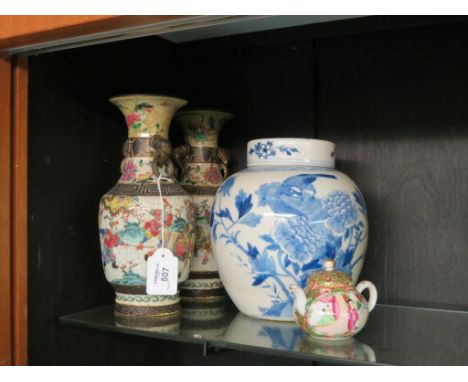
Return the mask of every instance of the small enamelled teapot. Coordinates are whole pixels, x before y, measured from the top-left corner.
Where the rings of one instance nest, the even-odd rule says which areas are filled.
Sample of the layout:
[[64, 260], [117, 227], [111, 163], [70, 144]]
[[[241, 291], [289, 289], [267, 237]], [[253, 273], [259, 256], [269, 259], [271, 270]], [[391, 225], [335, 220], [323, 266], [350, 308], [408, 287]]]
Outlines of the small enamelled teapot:
[[[335, 261], [328, 259], [324, 263], [324, 270], [312, 273], [309, 277], [305, 292], [298, 285], [292, 284], [290, 288], [295, 297], [294, 312], [297, 324], [310, 336], [316, 338], [333, 340], [350, 338], [359, 332], [367, 322], [368, 314], [374, 309], [377, 299], [377, 289], [370, 281], [362, 281], [354, 287], [351, 278], [348, 274], [335, 270]], [[364, 298], [361, 293], [365, 288], [369, 289], [369, 302]]]

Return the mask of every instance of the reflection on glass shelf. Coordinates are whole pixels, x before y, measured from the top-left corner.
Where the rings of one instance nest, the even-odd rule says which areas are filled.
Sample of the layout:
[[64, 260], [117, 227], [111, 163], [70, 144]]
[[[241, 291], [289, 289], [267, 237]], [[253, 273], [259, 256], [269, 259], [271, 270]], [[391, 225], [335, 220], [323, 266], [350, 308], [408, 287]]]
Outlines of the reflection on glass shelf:
[[195, 338], [215, 338], [223, 335], [232, 319], [233, 318], [232, 309], [231, 305], [228, 305], [225, 300], [210, 303], [188, 302], [182, 302], [182, 319], [181, 324], [183, 335], [191, 336]]
[[468, 365], [468, 312], [463, 312], [380, 305], [376, 307], [363, 331], [351, 340], [341, 341], [311, 340], [298, 328], [292, 323], [269, 321], [250, 318], [236, 311], [230, 306], [217, 303], [209, 306], [196, 304], [185, 305], [181, 316], [172, 322], [115, 316], [113, 305], [106, 306], [62, 317], [59, 319], [65, 324], [176, 341], [202, 344], [209, 347], [248, 351], [310, 360], [312, 362], [344, 364], [442, 365]]
[[371, 347], [358, 341], [354, 338], [345, 340], [326, 340], [312, 339], [308, 338], [306, 334], [293, 323], [267, 321], [248, 317], [239, 312], [230, 325], [221, 341], [232, 344], [245, 345], [267, 349], [275, 349], [279, 351], [287, 351], [289, 356], [299, 356], [302, 358], [310, 356], [317, 356], [312, 358], [316, 360], [327, 357], [350, 361], [357, 361], [361, 363], [375, 363], [376, 359], [375, 354]]

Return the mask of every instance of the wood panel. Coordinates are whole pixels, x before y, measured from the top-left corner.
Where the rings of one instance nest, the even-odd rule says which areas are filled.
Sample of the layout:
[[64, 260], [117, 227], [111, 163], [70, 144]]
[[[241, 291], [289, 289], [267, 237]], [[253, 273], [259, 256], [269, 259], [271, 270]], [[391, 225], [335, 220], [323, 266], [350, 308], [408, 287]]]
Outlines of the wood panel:
[[11, 319], [11, 226], [10, 222], [11, 216], [11, 191], [10, 187], [11, 175], [11, 68], [11, 64], [8, 58], [0, 57], [0, 365], [8, 365], [12, 363]]
[[15, 365], [26, 365], [28, 357], [28, 285], [27, 281], [28, 251], [28, 157], [28, 60], [26, 56], [15, 60], [13, 75], [13, 100], [12, 159], [13, 166], [12, 173], [12, 291], [12, 303], [13, 321], [12, 325], [13, 343], [13, 361]]
[[464, 309], [468, 308], [468, 242], [467, 238], [468, 216], [468, 52], [465, 48], [468, 43], [468, 23], [438, 26], [399, 31], [325, 39], [317, 42], [317, 137], [337, 142], [338, 166], [356, 181], [362, 190], [368, 205], [370, 228], [369, 246], [362, 277], [374, 281], [378, 289], [381, 303]]
[[5, 49], [48, 41], [85, 35], [125, 28], [149, 24], [181, 18], [187, 16], [164, 15], [166, 16], [60, 16], [0, 16], [0, 51]]

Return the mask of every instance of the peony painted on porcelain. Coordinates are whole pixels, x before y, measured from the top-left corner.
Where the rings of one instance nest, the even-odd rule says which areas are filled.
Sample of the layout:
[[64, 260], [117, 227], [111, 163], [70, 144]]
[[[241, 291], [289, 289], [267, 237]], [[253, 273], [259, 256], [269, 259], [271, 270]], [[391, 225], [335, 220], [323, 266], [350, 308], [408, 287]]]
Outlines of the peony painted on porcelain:
[[[320, 270], [325, 259], [335, 259], [340, 270], [351, 274], [354, 267], [364, 256], [354, 257], [357, 247], [366, 239], [367, 233], [362, 217], [366, 214], [364, 201], [357, 187], [352, 194], [336, 189], [318, 198], [315, 186], [320, 179], [337, 180], [333, 173], [295, 174], [281, 182], [262, 183], [255, 192], [248, 192], [241, 187], [233, 194], [237, 178], [233, 175], [222, 186], [219, 192], [221, 196], [234, 198], [235, 209], [221, 206], [219, 197], [212, 212], [212, 232], [213, 242], [222, 241], [227, 247], [232, 248], [232, 254], [237, 257], [240, 266], [245, 268], [252, 276], [251, 286], [262, 288], [268, 288], [272, 297], [272, 305], [259, 307], [261, 314], [267, 317], [277, 317], [292, 316], [293, 298], [286, 283], [292, 281], [303, 288], [311, 271]], [[276, 221], [271, 232], [260, 234], [257, 240], [243, 242], [241, 232], [257, 227], [265, 217], [255, 212], [261, 207], [266, 207], [277, 216], [289, 217]]]

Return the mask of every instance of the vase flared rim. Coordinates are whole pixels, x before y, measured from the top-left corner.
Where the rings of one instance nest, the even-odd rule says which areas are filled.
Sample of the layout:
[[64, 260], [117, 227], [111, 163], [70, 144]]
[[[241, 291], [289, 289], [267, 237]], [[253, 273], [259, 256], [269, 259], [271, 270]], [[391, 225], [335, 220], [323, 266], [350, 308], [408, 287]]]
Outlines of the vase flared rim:
[[164, 99], [173, 101], [177, 101], [185, 105], [189, 103], [188, 102], [187, 100], [182, 98], [170, 95], [160, 94], [150, 94], [140, 93], [137, 93], [133, 94], [124, 94], [113, 96], [109, 98], [109, 102], [113, 102], [115, 100], [142, 98], [159, 99]]
[[185, 108], [182, 110], [177, 112], [175, 116], [199, 112], [203, 113], [204, 112], [209, 112], [223, 114], [232, 118], [236, 115], [228, 111], [220, 109], [212, 108], [200, 108], [195, 107], [191, 108]]

